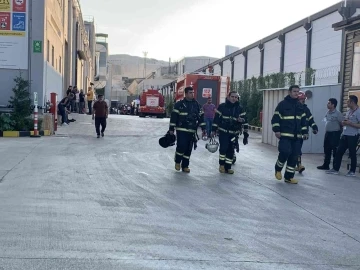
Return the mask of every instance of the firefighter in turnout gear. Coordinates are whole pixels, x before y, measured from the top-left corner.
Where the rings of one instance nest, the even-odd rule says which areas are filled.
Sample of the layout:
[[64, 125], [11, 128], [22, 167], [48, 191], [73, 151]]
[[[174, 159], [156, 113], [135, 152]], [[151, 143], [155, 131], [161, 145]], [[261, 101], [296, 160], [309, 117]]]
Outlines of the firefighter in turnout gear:
[[200, 126], [203, 132], [203, 136], [206, 136], [204, 117], [200, 104], [194, 99], [194, 91], [192, 87], [185, 87], [185, 98], [182, 100], [175, 103], [174, 108], [171, 115], [169, 132], [172, 136], [176, 128], [177, 144], [175, 156], [175, 169], [179, 172], [181, 168], [183, 172], [189, 173], [190, 171], [189, 167], [190, 159], [192, 148], [196, 149], [197, 146], [196, 143], [198, 139], [197, 132], [198, 127]]
[[[307, 100], [305, 93], [301, 91], [300, 91], [298, 96], [299, 102], [303, 105], [306, 116], [307, 127], [310, 128], [311, 126], [313, 134], [317, 134], [318, 132], [318, 128], [315, 122], [312, 114], [310, 110], [305, 103], [306, 98]], [[300, 174], [301, 173], [305, 170], [305, 168], [302, 164], [302, 160], [301, 159], [302, 153], [301, 149], [303, 144], [303, 140], [300, 140], [300, 146], [299, 155], [297, 161], [296, 172], [297, 170]], [[308, 128], [308, 132], [309, 134], [309, 130]]]
[[225, 103], [220, 104], [215, 114], [215, 119], [214, 119], [212, 136], [215, 136], [218, 130], [220, 147], [219, 152], [219, 172], [224, 173], [233, 174], [234, 172], [231, 168], [233, 162], [234, 152], [234, 148], [237, 139], [240, 133], [242, 124], [244, 127], [244, 144], [247, 144], [248, 132], [248, 126], [245, 112], [243, 112], [242, 107], [239, 105], [237, 92], [231, 91], [229, 94]]
[[276, 136], [279, 140], [278, 147], [279, 154], [278, 159], [275, 165], [275, 176], [277, 180], [282, 180], [282, 175], [281, 171], [287, 162], [284, 177], [284, 181], [287, 183], [296, 184], [299, 182], [294, 177], [297, 160], [300, 148], [301, 140], [308, 138], [308, 132], [306, 118], [306, 114], [303, 105], [298, 101], [298, 96], [300, 88], [296, 84], [289, 87], [289, 94], [277, 106], [271, 121], [272, 125], [272, 129]]
[[238, 139], [239, 141], [239, 135], [241, 135], [244, 131], [244, 136], [243, 143], [245, 146], [248, 142], [248, 125], [247, 121], [246, 112], [243, 112], [243, 108], [240, 105], [240, 98], [238, 93], [237, 95], [237, 99], [236, 103], [240, 106], [241, 114], [240, 116], [246, 121], [243, 123], [239, 123], [240, 126], [239, 127], [240, 131], [238, 135], [235, 137], [235, 141], [233, 151], [233, 160], [232, 164], [235, 164], [236, 160], [236, 152], [239, 153], [239, 144]]

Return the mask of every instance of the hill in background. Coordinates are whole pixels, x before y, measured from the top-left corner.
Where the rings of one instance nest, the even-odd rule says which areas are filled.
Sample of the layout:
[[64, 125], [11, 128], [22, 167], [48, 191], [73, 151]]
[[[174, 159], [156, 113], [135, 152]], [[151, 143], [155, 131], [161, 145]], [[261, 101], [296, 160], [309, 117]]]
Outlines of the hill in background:
[[[122, 75], [123, 77], [134, 78], [144, 78], [144, 57], [133, 56], [125, 54], [117, 54], [115, 55], [109, 55], [108, 61], [113, 64], [113, 75]], [[146, 58], [146, 75], [150, 74], [151, 72], [155, 71], [161, 67], [169, 67], [169, 62], [164, 61], [151, 58]]]

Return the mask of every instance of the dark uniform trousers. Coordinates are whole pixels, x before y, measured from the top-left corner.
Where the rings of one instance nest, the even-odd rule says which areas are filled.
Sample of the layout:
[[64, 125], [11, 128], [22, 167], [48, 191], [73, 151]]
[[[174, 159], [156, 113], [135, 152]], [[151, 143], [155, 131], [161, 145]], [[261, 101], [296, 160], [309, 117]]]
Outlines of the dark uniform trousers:
[[357, 165], [357, 161], [356, 148], [357, 148], [359, 135], [351, 136], [346, 135], [342, 135], [340, 141], [337, 151], [334, 164], [334, 170], [339, 171], [342, 162], [342, 158], [348, 148], [351, 161], [351, 166], [350, 171], [355, 173]]
[[340, 141], [341, 131], [334, 131], [332, 132], [327, 132], [325, 133], [324, 142], [324, 152], [325, 156], [324, 161], [324, 165], [327, 167], [329, 167], [331, 159], [331, 156], [333, 156], [333, 169], [335, 166], [335, 159], [337, 151]]
[[105, 131], [107, 122], [106, 119], [106, 117], [95, 117], [95, 127], [97, 135], [100, 135], [100, 125], [101, 127], [101, 133], [103, 133]]
[[175, 163], [181, 163], [181, 168], [185, 168], [189, 167], [190, 159], [191, 154], [193, 146], [193, 139], [195, 134], [191, 132], [179, 131], [176, 132], [177, 136], [177, 144], [175, 156]]
[[279, 153], [277, 162], [276, 162], [275, 166], [275, 170], [278, 171], [282, 171], [283, 168], [286, 162], [286, 168], [284, 176], [285, 179], [289, 180], [293, 178], [295, 173], [295, 167], [297, 163], [297, 159], [299, 154], [299, 150], [301, 147], [301, 141], [298, 139], [293, 138], [281, 137], [279, 141], [278, 148]]
[[234, 142], [236, 138], [234, 134], [224, 133], [226, 132], [219, 131], [219, 145], [220, 143], [219, 152], [219, 165], [223, 165], [227, 171], [228, 170], [231, 169], [232, 164], [234, 155]]

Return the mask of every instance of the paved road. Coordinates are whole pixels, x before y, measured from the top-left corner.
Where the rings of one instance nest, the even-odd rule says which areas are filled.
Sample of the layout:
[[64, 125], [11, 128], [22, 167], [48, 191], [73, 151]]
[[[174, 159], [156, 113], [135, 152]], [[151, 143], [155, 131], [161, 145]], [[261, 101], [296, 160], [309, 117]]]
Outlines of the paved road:
[[191, 171], [189, 175], [174, 171], [173, 157], [175, 148], [163, 149], [158, 146], [158, 139], [167, 129], [168, 119], [143, 119], [127, 116], [111, 116], [105, 138], [96, 139], [90, 116], [75, 116], [78, 121], [65, 128], [60, 127], [57, 136], [39, 138], [1, 138], [0, 146], [0, 269], [122, 269], [296, 269], [360, 269], [360, 179], [328, 175], [311, 168], [321, 163], [322, 156], [306, 154], [303, 158], [307, 167], [297, 186], [274, 180], [273, 167], [276, 157], [276, 149], [261, 144], [259, 134], [251, 134], [249, 146], [242, 146], [235, 169], [236, 175], [219, 175], [217, 162], [218, 154], [206, 152], [203, 141], [191, 157]]

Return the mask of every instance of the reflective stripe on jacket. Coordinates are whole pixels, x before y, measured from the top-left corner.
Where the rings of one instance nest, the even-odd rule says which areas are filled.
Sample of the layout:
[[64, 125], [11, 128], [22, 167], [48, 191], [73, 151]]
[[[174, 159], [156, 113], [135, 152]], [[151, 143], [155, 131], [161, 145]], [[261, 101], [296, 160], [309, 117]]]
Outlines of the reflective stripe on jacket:
[[184, 100], [179, 101], [175, 103], [174, 108], [171, 114], [169, 130], [174, 131], [175, 129], [178, 131], [182, 131], [195, 133], [199, 125], [204, 131], [206, 125], [204, 121], [204, 114], [199, 103], [195, 100], [188, 101], [190, 100], [182, 99]]
[[280, 132], [282, 137], [297, 138], [302, 138], [302, 135], [308, 134], [308, 130], [305, 110], [301, 103], [296, 99], [291, 98], [288, 94], [277, 106], [271, 121], [272, 127], [273, 132]]

